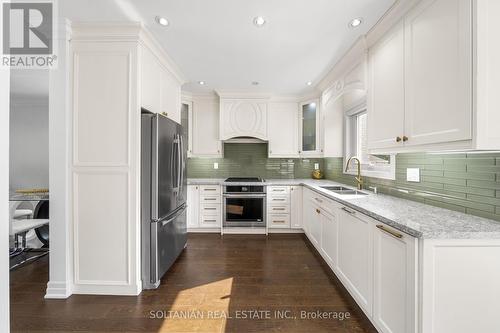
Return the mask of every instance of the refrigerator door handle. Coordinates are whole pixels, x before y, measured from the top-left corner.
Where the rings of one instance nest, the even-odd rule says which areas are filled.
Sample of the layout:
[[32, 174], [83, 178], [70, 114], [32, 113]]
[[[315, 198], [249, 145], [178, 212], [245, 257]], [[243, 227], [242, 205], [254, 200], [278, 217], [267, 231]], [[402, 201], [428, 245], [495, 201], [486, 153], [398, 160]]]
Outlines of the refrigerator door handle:
[[184, 176], [184, 170], [185, 166], [184, 155], [184, 140], [182, 135], [179, 135], [180, 143], [180, 158], [181, 162], [180, 173], [180, 192], [181, 196], [182, 196], [184, 189], [184, 180], [183, 182]]
[[182, 157], [181, 146], [182, 144], [181, 137], [178, 133], [177, 135], [178, 149], [177, 154], [178, 152], [178, 161], [177, 159], [178, 164], [177, 177], [177, 181], [178, 195], [180, 195], [181, 190], [182, 186], [181, 183], [181, 179]]
[[158, 219], [158, 157], [158, 117], [157, 115], [152, 118], [152, 131], [151, 160], [152, 158], [151, 167], [151, 218], [154, 220]]
[[185, 206], [177, 212], [174, 216], [166, 220], [159, 222], [161, 223], [161, 227], [163, 227], [168, 224], [172, 222], [178, 218], [186, 209], [186, 206]]

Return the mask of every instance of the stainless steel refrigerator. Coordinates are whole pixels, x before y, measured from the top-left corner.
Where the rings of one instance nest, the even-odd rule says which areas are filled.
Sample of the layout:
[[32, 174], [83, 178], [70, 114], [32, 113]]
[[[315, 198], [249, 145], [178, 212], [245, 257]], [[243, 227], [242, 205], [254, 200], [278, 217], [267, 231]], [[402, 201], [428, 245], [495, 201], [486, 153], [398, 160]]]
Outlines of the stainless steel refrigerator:
[[153, 289], [158, 287], [162, 277], [175, 261], [186, 245], [187, 239], [186, 202], [187, 192], [186, 161], [187, 155], [186, 140], [183, 136], [182, 126], [160, 114], [154, 114], [143, 110], [142, 115], [141, 183], [142, 217], [141, 235], [142, 239], [142, 281], [144, 289]]

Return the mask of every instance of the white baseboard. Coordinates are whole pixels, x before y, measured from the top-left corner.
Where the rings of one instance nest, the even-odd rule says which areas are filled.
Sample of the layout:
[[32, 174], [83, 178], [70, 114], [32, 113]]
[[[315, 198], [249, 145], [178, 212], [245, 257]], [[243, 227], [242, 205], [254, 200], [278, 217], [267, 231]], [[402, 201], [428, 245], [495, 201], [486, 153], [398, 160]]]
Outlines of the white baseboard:
[[70, 289], [68, 285], [65, 281], [49, 281], [47, 284], [46, 295], [43, 297], [46, 299], [64, 299], [68, 298], [72, 294]]
[[142, 284], [136, 285], [106, 285], [92, 284], [86, 285], [80, 284], [78, 285], [74, 285], [73, 290], [73, 294], [96, 295], [102, 295], [125, 296], [136, 296], [140, 294], [142, 290]]
[[268, 231], [268, 233], [277, 234], [302, 234], [304, 233], [303, 229], [283, 229], [275, 228], [277, 229], [269, 228]]
[[219, 233], [220, 235], [221, 230], [220, 228], [188, 228], [187, 231], [189, 233]]

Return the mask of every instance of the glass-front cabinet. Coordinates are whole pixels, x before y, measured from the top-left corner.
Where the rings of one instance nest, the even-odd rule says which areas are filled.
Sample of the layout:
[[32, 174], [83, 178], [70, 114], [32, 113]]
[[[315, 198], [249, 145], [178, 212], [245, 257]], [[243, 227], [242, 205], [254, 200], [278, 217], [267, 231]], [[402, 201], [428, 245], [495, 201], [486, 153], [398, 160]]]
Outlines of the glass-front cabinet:
[[192, 102], [188, 101], [182, 101], [181, 106], [181, 124], [183, 128], [183, 132], [184, 142], [188, 142], [187, 153], [190, 158], [192, 154]]
[[311, 100], [300, 104], [301, 125], [300, 128], [300, 147], [299, 151], [300, 155], [305, 157], [309, 156], [312, 157], [321, 155], [320, 133], [319, 120], [319, 100]]

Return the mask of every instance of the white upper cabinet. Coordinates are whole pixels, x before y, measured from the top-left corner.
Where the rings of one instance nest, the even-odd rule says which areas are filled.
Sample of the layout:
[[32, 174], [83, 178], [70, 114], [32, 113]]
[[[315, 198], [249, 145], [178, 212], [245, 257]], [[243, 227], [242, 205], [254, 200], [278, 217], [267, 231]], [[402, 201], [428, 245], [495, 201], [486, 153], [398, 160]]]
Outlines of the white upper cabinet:
[[[500, 5], [498, 1], [486, 0], [477, 1], [467, 0], [423, 0], [402, 17], [402, 21], [369, 48], [369, 62], [368, 145], [371, 153], [391, 153], [416, 151], [477, 150], [500, 150], [500, 114], [498, 110], [499, 103], [496, 97], [500, 88], [500, 44], [498, 40]], [[381, 31], [372, 33], [379, 36]]]
[[301, 123], [299, 129], [300, 146], [299, 151], [300, 156], [307, 157], [321, 157], [323, 152], [322, 150], [320, 136], [320, 115], [319, 100], [315, 99], [300, 104], [300, 115]]
[[151, 112], [158, 113], [162, 113], [179, 124], [180, 123], [181, 97], [181, 85], [177, 80], [160, 62], [154, 53], [146, 47], [142, 47], [141, 52], [141, 106]]
[[292, 102], [272, 102], [268, 104], [269, 148], [269, 158], [282, 158], [297, 157], [299, 156], [298, 147], [298, 135], [299, 131], [298, 126], [298, 103]]
[[162, 70], [161, 75], [161, 107], [160, 112], [164, 114], [171, 119], [180, 124], [181, 122], [181, 87], [171, 76], [166, 70]]
[[160, 113], [161, 107], [161, 67], [158, 61], [152, 52], [147, 47], [142, 47], [141, 50], [141, 96], [141, 106], [151, 112]]
[[472, 6], [470, 0], [424, 0], [405, 18], [405, 60], [406, 64], [405, 79], [406, 102], [405, 113], [405, 126], [404, 135], [408, 138], [405, 145], [419, 145], [472, 139]]
[[404, 36], [403, 23], [400, 22], [377, 44], [369, 50], [369, 74], [368, 107], [368, 149], [385, 148], [399, 146], [402, 141], [404, 121]]
[[220, 103], [220, 136], [221, 140], [226, 140], [238, 137], [251, 137], [268, 141], [267, 112], [267, 101], [262, 99], [235, 99], [221, 98]]
[[219, 138], [219, 101], [214, 97], [212, 98], [194, 98], [192, 104], [192, 148], [191, 157], [222, 157], [222, 144]]

